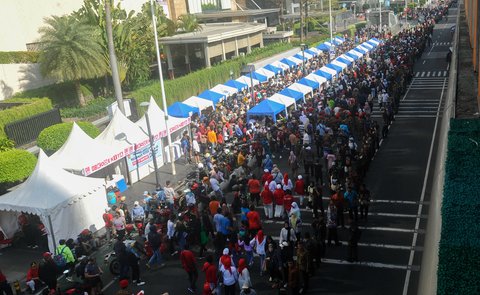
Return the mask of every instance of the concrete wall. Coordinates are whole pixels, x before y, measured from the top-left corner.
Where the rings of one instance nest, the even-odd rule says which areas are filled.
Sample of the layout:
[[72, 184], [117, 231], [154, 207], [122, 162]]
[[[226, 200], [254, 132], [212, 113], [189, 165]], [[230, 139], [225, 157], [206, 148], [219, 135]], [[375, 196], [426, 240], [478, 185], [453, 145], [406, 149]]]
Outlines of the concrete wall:
[[[0, 17], [2, 28], [0, 31], [0, 51], [23, 51], [27, 50], [26, 44], [35, 42], [39, 38], [38, 29], [44, 25], [44, 18], [54, 15], [59, 16], [69, 14], [74, 11], [79, 9], [83, 5], [83, 0], [1, 0], [0, 9]], [[115, 3], [120, 2], [122, 7], [124, 7], [127, 11], [131, 10], [140, 11], [141, 5], [149, 0], [116, 0]]]
[[0, 64], [0, 100], [3, 100], [12, 96], [14, 93], [25, 90], [32, 89], [52, 84], [56, 81], [50, 79], [45, 79], [40, 73], [39, 64]]

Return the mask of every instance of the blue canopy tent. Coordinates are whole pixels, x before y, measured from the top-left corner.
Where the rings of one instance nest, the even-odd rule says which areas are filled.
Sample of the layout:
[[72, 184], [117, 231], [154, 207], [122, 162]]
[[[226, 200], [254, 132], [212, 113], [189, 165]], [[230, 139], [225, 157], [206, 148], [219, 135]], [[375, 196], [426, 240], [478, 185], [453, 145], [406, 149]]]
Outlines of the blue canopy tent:
[[248, 85], [245, 84], [237, 81], [235, 80], [228, 80], [224, 85], [235, 88], [240, 92], [241, 91], [248, 88]]
[[308, 61], [308, 59], [306, 56], [305, 59], [301, 53], [298, 53], [293, 56], [294, 57], [300, 60]]
[[317, 56], [317, 53], [309, 49], [307, 49], [306, 48], [305, 53], [307, 53], [313, 56]]
[[346, 53], [345, 54], [345, 55], [355, 60], [357, 60], [360, 58], [358, 56], [348, 52]]
[[337, 60], [342, 63], [343, 63], [349, 66], [353, 63], [352, 62], [342, 57], [337, 57], [336, 60]]
[[279, 74], [279, 73], [283, 74], [284, 72], [285, 71], [281, 68], [280, 68], [270, 64], [263, 67], [264, 68], [275, 73], [275, 74]]
[[254, 79], [258, 80], [260, 82], [266, 82], [268, 81], [268, 77], [267, 77], [256, 72], [252, 72], [252, 73], [245, 74], [245, 76], [249, 78], [252, 77]]
[[247, 111], [247, 123], [250, 119], [250, 116], [271, 116], [274, 122], [276, 122], [276, 115], [280, 113], [285, 110], [285, 106], [282, 104], [267, 99], [262, 101], [259, 104]]
[[298, 83], [311, 87], [313, 88], [311, 89], [317, 89], [321, 86], [320, 85], [318, 82], [305, 78], [303, 78], [299, 80]]
[[223, 98], [224, 100], [225, 96], [219, 93], [210, 90], [206, 90], [203, 92], [196, 96], [202, 98], [212, 101], [215, 105], [218, 104]]
[[332, 80], [333, 76], [333, 75], [327, 72], [322, 71], [320, 70], [316, 70], [318, 71], [314, 72], [315, 75], [323, 77], [327, 79], [328, 80]]
[[190, 117], [195, 113], [200, 114], [200, 112], [199, 108], [190, 106], [186, 104], [180, 102], [176, 102], [167, 108], [168, 112], [168, 115], [175, 117], [182, 118], [186, 118]]
[[334, 38], [331, 40], [329, 40], [329, 42], [335, 45], [341, 45], [339, 44], [344, 43]]
[[375, 44], [377, 43], [371, 41], [371, 40], [365, 42], [367, 43], [374, 47], [374, 48], [378, 46], [378, 44]]
[[324, 43], [321, 44], [316, 47], [316, 48], [323, 51], [329, 51], [330, 47], [331, 46], [329, 46]]
[[374, 37], [375, 38], [371, 38], [371, 40], [373, 40], [379, 43], [383, 42], [382, 41]]
[[365, 42], [360, 45], [359, 46], [364, 49], [368, 49], [366, 50], [371, 51], [375, 48], [374, 47], [366, 42]]
[[342, 72], [342, 68], [336, 65], [329, 63], [330, 64], [326, 64], [325, 66], [336, 71], [338, 73]]
[[304, 96], [303, 93], [300, 92], [289, 88], [286, 88], [281, 91], [278, 93], [289, 97], [295, 98], [293, 99], [297, 100], [295, 101], [302, 100]]
[[294, 62], [288, 59], [284, 58], [279, 61], [281, 62], [288, 65], [290, 67], [294, 67], [298, 65]]
[[367, 51], [366, 51], [361, 48], [360, 49], [357, 45], [357, 47], [353, 48], [353, 50], [358, 52], [362, 54], [363, 55], [367, 53]]
[[345, 38], [338, 36], [334, 37], [334, 39], [336, 39], [340, 41], [341, 43], [345, 42]]

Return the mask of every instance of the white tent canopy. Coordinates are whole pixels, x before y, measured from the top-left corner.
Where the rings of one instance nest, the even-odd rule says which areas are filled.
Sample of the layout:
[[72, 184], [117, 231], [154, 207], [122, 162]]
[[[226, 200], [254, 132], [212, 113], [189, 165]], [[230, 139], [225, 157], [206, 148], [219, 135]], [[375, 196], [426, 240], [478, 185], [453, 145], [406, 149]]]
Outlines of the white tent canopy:
[[315, 81], [321, 85], [322, 84], [328, 81], [327, 80], [325, 77], [324, 77], [316, 75], [313, 73], [310, 74], [305, 77], [305, 78], [310, 80]]
[[350, 53], [357, 56], [361, 58], [362, 56], [363, 58], [363, 54], [357, 51], [352, 49], [353, 50], [351, 50], [347, 53]]
[[309, 93], [313, 93], [313, 91], [312, 87], [298, 83], [295, 83], [288, 87], [287, 88], [303, 93], [304, 96]]
[[287, 108], [292, 105], [295, 105], [295, 109], [296, 107], [296, 102], [294, 98], [290, 97], [277, 93], [268, 98], [268, 100], [274, 101], [284, 105], [285, 107], [286, 108]]
[[298, 65], [302, 64], [303, 63], [301, 59], [297, 59], [296, 57], [292, 56], [288, 57], [287, 58], [287, 59], [297, 64]]
[[50, 250], [53, 251], [58, 240], [63, 239], [74, 238], [84, 229], [89, 229], [94, 232], [105, 226], [102, 216], [107, 205], [106, 193], [103, 179], [92, 178], [74, 175], [57, 166], [54, 160], [48, 158], [41, 149], [37, 164], [31, 176], [15, 190], [0, 197], [0, 210], [18, 212], [24, 212], [38, 215], [47, 229]]
[[332, 60], [331, 63], [332, 64], [336, 65], [342, 68], [342, 70], [348, 67], [347, 66], [347, 65], [341, 62], [336, 60]]
[[148, 136], [134, 123], [127, 118], [121, 111], [117, 110], [114, 114], [113, 118], [105, 129], [95, 140], [96, 140], [105, 144], [116, 147], [115, 150], [120, 152], [126, 149], [132, 150], [124, 155], [125, 156], [131, 152], [133, 152], [133, 148], [131, 149], [129, 148], [137, 144], [143, 143], [144, 141], [148, 141]]
[[[115, 150], [110, 146], [106, 145], [101, 142], [95, 140], [88, 135], [75, 123], [73, 123], [73, 127], [67, 140], [61, 148], [50, 157], [58, 166], [67, 170], [76, 171], [84, 173], [83, 169], [90, 166], [98, 163], [110, 158], [115, 154]], [[111, 163], [115, 161], [113, 159]], [[115, 160], [121, 159], [119, 158]]]
[[210, 89], [210, 90], [215, 92], [226, 96], [230, 96], [238, 92], [238, 90], [237, 89], [226, 85], [220, 84], [219, 84]]
[[315, 47], [311, 47], [310, 49], [309, 47], [309, 50], [314, 52], [319, 55], [323, 55], [323, 51], [320, 50]]
[[187, 99], [182, 102], [183, 103], [190, 106], [199, 108], [200, 112], [201, 111], [210, 107], [212, 107], [214, 110], [215, 108], [213, 101], [194, 96], [191, 96], [191, 97]]
[[381, 44], [380, 43], [372, 38], [373, 39], [367, 40], [377, 45]]
[[289, 66], [279, 61], [274, 61], [276, 62], [273, 62], [270, 64], [276, 67], [282, 68], [284, 70], [288, 70], [289, 68]]
[[273, 72], [264, 68], [261, 68], [255, 71], [255, 72], [261, 75], [265, 76], [269, 79], [275, 76], [277, 74]]
[[322, 67], [318, 70], [325, 72], [326, 72], [334, 76], [338, 75], [337, 74], [337, 72], [335, 70], [325, 66]]
[[235, 80], [237, 81], [247, 85], [250, 89], [252, 82], [253, 84], [253, 86], [258, 85], [260, 82], [257, 80], [246, 76], [242, 76]]
[[349, 56], [345, 54], [343, 54], [338, 57], [341, 57], [351, 62], [354, 62], [355, 60]]
[[[158, 135], [161, 137], [167, 136], [165, 118], [165, 113], [161, 110], [156, 102], [151, 96], [147, 112], [149, 116], [151, 130], [154, 137]], [[171, 133], [172, 133], [186, 126], [190, 123], [190, 118], [180, 118], [168, 116], [168, 124]], [[145, 115], [135, 123], [146, 134], [148, 134], [146, 119]]]

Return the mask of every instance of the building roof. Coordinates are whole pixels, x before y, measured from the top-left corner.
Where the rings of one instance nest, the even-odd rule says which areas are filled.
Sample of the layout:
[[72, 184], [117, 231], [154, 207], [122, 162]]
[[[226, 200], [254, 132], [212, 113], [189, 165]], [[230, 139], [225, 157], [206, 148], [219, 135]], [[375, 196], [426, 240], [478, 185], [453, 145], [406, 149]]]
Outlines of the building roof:
[[197, 43], [209, 43], [235, 37], [243, 36], [254, 33], [258, 33], [267, 29], [267, 25], [262, 23], [213, 23], [209, 24], [201, 24], [202, 29], [199, 31], [189, 33], [179, 34], [172, 36], [160, 38], [160, 42], [163, 44], [174, 44]]
[[252, 16], [265, 15], [271, 13], [277, 13], [281, 10], [278, 8], [275, 8], [271, 9], [259, 9], [241, 10], [237, 10], [235, 11], [231, 10], [219, 11], [199, 13], [195, 14], [198, 20], [199, 19], [215, 19], [220, 18], [237, 17]]

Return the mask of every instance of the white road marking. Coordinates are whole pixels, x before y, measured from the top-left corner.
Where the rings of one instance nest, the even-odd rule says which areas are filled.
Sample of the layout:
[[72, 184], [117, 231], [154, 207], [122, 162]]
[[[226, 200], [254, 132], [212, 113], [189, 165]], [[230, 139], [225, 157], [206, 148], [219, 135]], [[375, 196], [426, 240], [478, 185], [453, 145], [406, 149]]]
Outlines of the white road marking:
[[[380, 248], [398, 250], [411, 250], [411, 246], [395, 245], [386, 244], [368, 243], [358, 243], [358, 246], [363, 247], [367, 247]], [[342, 240], [340, 240], [338, 241], [342, 243], [342, 245], [348, 245], [348, 241]], [[271, 238], [275, 241], [279, 241], [279, 237], [278, 236], [274, 236]]]
[[[444, 72], [444, 76], [447, 76], [447, 71], [445, 71]], [[447, 67], [447, 69], [448, 71], [449, 64]]]
[[425, 72], [422, 72], [421, 77], [423, 78], [425, 74]]
[[382, 231], [398, 232], [409, 233], [413, 233], [417, 232], [413, 229], [396, 228], [384, 227], [370, 227], [360, 226], [359, 228], [363, 230], [367, 230]]
[[427, 73], [427, 77], [430, 77], [430, 73], [432, 72], [428, 71]]
[[410, 90], [410, 89], [415, 82], [415, 79], [417, 78], [413, 78], [412, 81], [409, 86], [405, 94], [402, 99], [402, 101], [405, 100], [405, 99], [407, 96]]
[[417, 72], [415, 76], [415, 77], [419, 77], [420, 73], [421, 72]]
[[[395, 200], [391, 200], [377, 199], [373, 199], [372, 198], [371, 203], [387, 203], [404, 204], [408, 204], [415, 205], [419, 203], [417, 201], [413, 201]], [[326, 200], [330, 200], [330, 198], [328, 197], [324, 197], [321, 199]]]
[[362, 261], [356, 262], [349, 262], [345, 260], [323, 258], [322, 261], [323, 263], [330, 264], [350, 265], [359, 266], [363, 266], [377, 268], [395, 269], [404, 270], [410, 270], [411, 268], [410, 266], [406, 265], [401, 265], [387, 264], [375, 262], [366, 262]]
[[[441, 103], [443, 100], [443, 96], [445, 89], [445, 83], [447, 79], [445, 77], [444, 87], [442, 90], [439, 101], [440, 101], [437, 111], [435, 123], [432, 135], [432, 138], [430, 148], [424, 179], [422, 190], [420, 198], [420, 202], [418, 208], [417, 215], [420, 216], [423, 208], [423, 203], [425, 196], [428, 179], [435, 140], [438, 124], [440, 112]], [[412, 249], [414, 249], [416, 245], [418, 236], [418, 231], [420, 224], [420, 218], [417, 216], [415, 226], [415, 231], [413, 235], [412, 244]], [[407, 269], [403, 291], [402, 295], [407, 295], [410, 281], [411, 271], [410, 269]], [[414, 259], [415, 251], [410, 250], [410, 253], [408, 265], [412, 265]]]
[[422, 64], [425, 64], [426, 62], [426, 60], [424, 60]]

